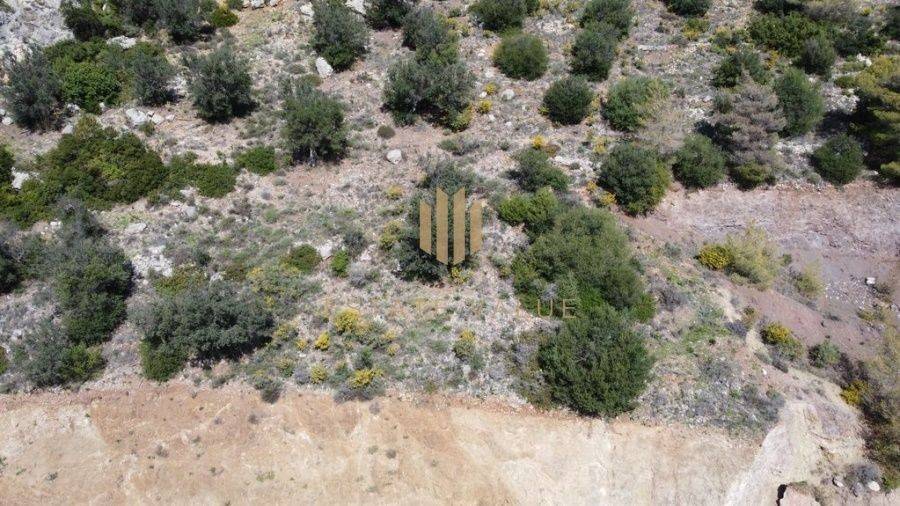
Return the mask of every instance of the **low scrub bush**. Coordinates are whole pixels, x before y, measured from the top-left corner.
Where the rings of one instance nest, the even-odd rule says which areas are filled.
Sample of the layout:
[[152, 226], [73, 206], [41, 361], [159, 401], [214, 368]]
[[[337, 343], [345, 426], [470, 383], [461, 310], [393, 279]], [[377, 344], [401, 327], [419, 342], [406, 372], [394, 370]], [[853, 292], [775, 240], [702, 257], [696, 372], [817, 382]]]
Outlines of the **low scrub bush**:
[[785, 128], [787, 124], [776, 95], [766, 87], [748, 79], [744, 81], [733, 91], [719, 98], [709, 123], [715, 128], [716, 140], [724, 149], [732, 166], [740, 169], [758, 167], [767, 168], [775, 163], [776, 159], [773, 149], [778, 133]]
[[521, 26], [525, 18], [529, 13], [530, 2], [527, 0], [480, 0], [470, 7], [470, 11], [474, 13], [475, 17], [487, 30], [500, 31]]
[[744, 75], [748, 76], [754, 81], [761, 84], [767, 83], [769, 79], [769, 73], [761, 61], [758, 54], [753, 50], [746, 48], [741, 48], [729, 54], [714, 71], [712, 83], [717, 87], [733, 88], [740, 83]]
[[544, 95], [542, 105], [548, 117], [554, 122], [565, 125], [579, 124], [589, 114], [594, 95], [588, 83], [581, 76], [568, 76], [552, 83]]
[[566, 191], [568, 184], [568, 177], [550, 161], [549, 155], [544, 151], [532, 148], [525, 148], [515, 156], [518, 166], [513, 175], [520, 187], [526, 191], [533, 192], [547, 185], [555, 190]]
[[617, 38], [616, 29], [607, 23], [592, 23], [578, 33], [574, 41], [571, 52], [571, 61], [570, 65], [573, 73], [583, 76], [592, 81], [603, 81], [607, 78], [616, 56]]
[[450, 61], [437, 57], [430, 56], [422, 59], [414, 57], [399, 61], [390, 67], [383, 95], [386, 109], [390, 110], [395, 121], [400, 124], [411, 124], [417, 115], [421, 115], [436, 123], [458, 130], [464, 129], [468, 123], [467, 119], [471, 113], [470, 105], [474, 91], [474, 78], [463, 62]]
[[209, 22], [213, 27], [220, 28], [225, 28], [233, 26], [237, 24], [239, 20], [238, 16], [227, 7], [220, 5], [213, 9], [209, 16], [208, 15]]
[[101, 103], [107, 105], [114, 105], [118, 98], [121, 90], [121, 86], [115, 74], [104, 67], [90, 62], [82, 62], [69, 65], [62, 77], [62, 86], [63, 96], [66, 101], [77, 105], [88, 112], [97, 114], [101, 112]]
[[801, 135], [810, 131], [820, 123], [824, 115], [825, 108], [818, 87], [810, 82], [804, 73], [796, 69], [790, 68], [774, 83], [774, 90], [778, 98], [779, 104], [785, 116], [786, 124], [783, 132], [789, 136]]
[[644, 214], [653, 210], [663, 198], [671, 180], [668, 169], [655, 151], [627, 142], [616, 146], [609, 152], [599, 177], [600, 182], [614, 194], [619, 205], [630, 214]]
[[603, 115], [615, 129], [628, 132], [633, 132], [645, 126], [669, 95], [668, 87], [657, 79], [642, 76], [625, 78], [613, 85], [603, 106]]
[[710, 7], [712, 2], [709, 0], [664, 0], [664, 2], [670, 11], [681, 16], [689, 16], [691, 17], [704, 16]]
[[653, 361], [639, 336], [629, 328], [628, 322], [607, 305], [586, 310], [584, 315], [577, 318], [566, 320], [560, 330], [543, 338], [538, 351], [538, 362], [553, 400], [584, 414], [593, 415], [613, 416], [633, 408], [635, 399], [642, 393], [648, 381]]
[[799, 56], [802, 51], [807, 40], [814, 37], [827, 34], [824, 27], [804, 15], [797, 12], [792, 12], [784, 16], [780, 16], [772, 14], [765, 14], [752, 19], [747, 28], [748, 35], [758, 44], [766, 49], [778, 51], [779, 53], [791, 58]]
[[835, 345], [828, 341], [825, 341], [810, 348], [809, 353], [809, 359], [811, 364], [819, 368], [831, 367], [837, 365], [841, 357], [841, 352]]
[[458, 37], [447, 18], [430, 7], [423, 6], [408, 14], [403, 21], [403, 44], [407, 47], [416, 51], [425, 57], [435, 53], [451, 61], [455, 60], [457, 53], [457, 47]]
[[313, 5], [314, 13], [312, 45], [321, 56], [337, 71], [345, 70], [366, 53], [369, 31], [358, 15], [340, 0], [317, 0]]
[[142, 366], [146, 375], [160, 381], [167, 379], [177, 372], [187, 359], [208, 362], [226, 358], [236, 358], [268, 342], [274, 329], [274, 319], [256, 295], [224, 282], [218, 282], [206, 286], [194, 287], [171, 296], [155, 300], [136, 317], [145, 334], [142, 343]]
[[50, 61], [39, 48], [28, 47], [22, 58], [17, 60], [10, 56], [6, 58], [4, 70], [8, 78], [7, 84], [2, 87], [2, 94], [13, 117], [19, 125], [32, 130], [47, 130], [57, 126], [62, 105], [62, 87], [59, 76], [51, 66]]
[[285, 122], [281, 133], [287, 148], [291, 152], [293, 159], [314, 163], [320, 159], [338, 159], [345, 153], [348, 144], [347, 129], [344, 123], [344, 108], [343, 104], [308, 84], [302, 83], [292, 87], [286, 87], [283, 91], [283, 117]]
[[222, 162], [213, 164], [196, 162], [197, 157], [193, 152], [189, 154], [174, 156], [169, 165], [169, 176], [164, 188], [170, 192], [175, 192], [186, 186], [194, 187], [201, 196], [212, 198], [221, 198], [233, 191], [236, 183], [237, 172], [234, 168]]
[[545, 186], [532, 195], [514, 195], [500, 202], [497, 209], [498, 215], [501, 220], [511, 225], [524, 224], [529, 235], [533, 237], [548, 231], [552, 228], [556, 215], [562, 211], [563, 207], [549, 188]]
[[133, 75], [133, 93], [138, 102], [147, 106], [159, 106], [169, 101], [174, 97], [170, 84], [175, 74], [174, 68], [163, 55], [154, 54], [144, 51], [137, 51], [131, 63], [131, 71]]
[[239, 153], [235, 158], [235, 163], [238, 168], [247, 170], [255, 174], [262, 176], [270, 174], [278, 169], [277, 159], [275, 149], [269, 146], [256, 146], [247, 149]]
[[794, 336], [791, 330], [779, 323], [770, 323], [762, 329], [761, 334], [763, 342], [773, 347], [780, 356], [791, 361], [798, 359], [802, 356], [804, 347]]
[[184, 60], [189, 70], [189, 91], [194, 105], [200, 117], [211, 122], [221, 122], [248, 113], [254, 104], [251, 94], [252, 90], [252, 81], [249, 74], [249, 64], [237, 56], [230, 45], [224, 44], [206, 55], [189, 57]]
[[22, 279], [22, 270], [19, 260], [14, 256], [14, 252], [6, 240], [0, 240], [0, 294], [5, 294], [10, 292], [18, 287]]
[[721, 181], [725, 174], [725, 155], [708, 137], [698, 134], [693, 134], [687, 138], [682, 146], [675, 154], [675, 160], [673, 166], [674, 177], [685, 186], [691, 188], [704, 188], [712, 186]]
[[523, 306], [529, 311], [536, 312], [542, 303], [546, 308], [550, 300], [555, 300], [557, 307], [564, 300], [572, 301], [577, 315], [594, 307], [608, 304], [620, 310], [627, 310], [640, 319], [649, 319], [654, 313], [640, 277], [626, 237], [608, 211], [578, 207], [555, 213], [552, 227], [536, 237], [530, 247], [516, 256], [512, 264], [515, 291]]
[[801, 52], [795, 63], [805, 71], [811, 74], [816, 74], [827, 79], [831, 74], [831, 70], [835, 62], [837, 55], [833, 45], [828, 37], [820, 34], [805, 41]]
[[21, 367], [25, 378], [40, 388], [85, 382], [98, 374], [104, 365], [99, 346], [90, 347], [83, 344], [72, 343], [59, 328], [46, 321], [35, 330], [25, 335], [23, 339], [23, 348], [27, 357]]
[[312, 245], [304, 244], [293, 248], [281, 259], [282, 264], [287, 268], [300, 273], [309, 273], [316, 269], [323, 259]]
[[332, 257], [330, 263], [331, 273], [340, 278], [345, 278], [349, 275], [350, 261], [350, 254], [345, 250], [338, 250]]
[[201, 8], [201, 0], [154, 0], [150, 14], [159, 27], [165, 28], [174, 42], [181, 43], [194, 41], [201, 35], [203, 28], [203, 14]]
[[874, 58], [873, 64], [859, 74], [856, 79], [856, 93], [859, 99], [853, 118], [854, 127], [860, 138], [865, 143], [868, 152], [867, 163], [885, 177], [895, 184], [900, 184], [900, 152], [897, 148], [900, 143], [900, 102], [897, 98], [897, 83], [900, 79], [900, 55], [890, 55]]
[[586, 27], [593, 23], [604, 23], [614, 28], [618, 38], [623, 38], [627, 35], [632, 23], [632, 19], [634, 15], [630, 0], [590, 0], [586, 5], [580, 19], [580, 23], [582, 27]]
[[817, 263], [810, 263], [799, 271], [792, 273], [792, 283], [799, 293], [808, 299], [813, 300], [819, 297], [824, 290], [824, 284], [821, 277], [821, 269]]
[[829, 139], [812, 153], [813, 165], [823, 178], [837, 185], [842, 185], [853, 181], [860, 173], [864, 167], [864, 154], [859, 142], [845, 134], [840, 134]]
[[529, 34], [522, 33], [505, 36], [493, 52], [493, 62], [506, 76], [516, 79], [534, 80], [540, 77], [545, 73], [548, 63], [548, 53], [545, 45], [539, 37]]
[[395, 28], [399, 28], [403, 23], [407, 15], [410, 13], [418, 0], [369, 0], [366, 11], [366, 19], [371, 27], [376, 29]]
[[84, 41], [96, 38], [109, 38], [117, 35], [121, 32], [122, 27], [117, 17], [101, 8], [95, 7], [95, 3], [90, 0], [64, 0], [60, 5], [60, 10], [65, 24], [73, 33], [76, 39]]
[[724, 243], [707, 245], [702, 248], [698, 257], [699, 262], [710, 269], [722, 270], [734, 276], [738, 281], [747, 282], [766, 289], [774, 281], [781, 269], [782, 265], [777, 249], [761, 228], [751, 225], [746, 228], [742, 234], [738, 235], [728, 234]]

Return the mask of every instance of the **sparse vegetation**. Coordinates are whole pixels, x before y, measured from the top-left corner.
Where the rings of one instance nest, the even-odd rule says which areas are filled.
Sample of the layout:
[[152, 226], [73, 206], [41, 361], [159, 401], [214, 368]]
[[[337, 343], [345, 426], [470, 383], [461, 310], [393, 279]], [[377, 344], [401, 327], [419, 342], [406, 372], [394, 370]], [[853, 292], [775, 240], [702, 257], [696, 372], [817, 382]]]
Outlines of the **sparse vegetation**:
[[781, 262], [775, 247], [761, 228], [750, 225], [739, 235], [728, 235], [723, 243], [704, 246], [701, 250], [698, 259], [704, 266], [716, 270], [722, 270], [735, 276], [737, 280], [751, 283], [764, 288], [768, 287], [774, 280], [781, 268]]
[[57, 124], [62, 106], [62, 85], [59, 77], [42, 50], [35, 47], [29, 47], [22, 58], [17, 60], [10, 56], [6, 60], [4, 69], [9, 81], [2, 88], [3, 96], [16, 122], [23, 127], [33, 130], [46, 130], [54, 128]]

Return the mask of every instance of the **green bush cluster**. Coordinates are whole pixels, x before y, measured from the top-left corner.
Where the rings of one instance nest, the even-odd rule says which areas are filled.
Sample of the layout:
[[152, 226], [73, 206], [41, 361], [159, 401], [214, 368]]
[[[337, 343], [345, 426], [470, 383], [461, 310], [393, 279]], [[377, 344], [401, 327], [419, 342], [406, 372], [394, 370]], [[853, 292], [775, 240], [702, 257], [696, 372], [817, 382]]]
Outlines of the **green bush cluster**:
[[402, 26], [406, 17], [412, 10], [418, 0], [373, 0], [368, 3], [366, 11], [366, 19], [371, 27], [376, 29], [395, 28]]
[[803, 50], [806, 41], [817, 36], [826, 35], [826, 31], [824, 27], [798, 12], [791, 12], [786, 15], [766, 14], [753, 18], [747, 27], [747, 31], [752, 40], [761, 46], [771, 50], [775, 50], [788, 57], [798, 57]]
[[711, 5], [711, 0], [665, 0], [665, 4], [670, 11], [679, 15], [693, 17], [705, 15]]
[[81, 383], [90, 379], [100, 372], [105, 365], [99, 346], [88, 346], [78, 343], [74, 344], [70, 342], [59, 328], [49, 323], [44, 323], [24, 336], [23, 345], [27, 358], [20, 366], [25, 377], [38, 388]]
[[841, 352], [834, 344], [829, 341], [825, 341], [810, 348], [809, 355], [810, 363], [816, 367], [821, 368], [833, 366], [839, 363], [841, 356]]
[[175, 70], [164, 55], [145, 51], [138, 51], [133, 58], [131, 65], [131, 71], [133, 75], [133, 93], [138, 102], [147, 106], [159, 106], [169, 101], [174, 97], [170, 84], [175, 74]]
[[586, 310], [583, 316], [567, 320], [557, 332], [544, 336], [538, 351], [538, 361], [552, 399], [581, 413], [591, 415], [613, 416], [633, 408], [635, 399], [642, 393], [649, 379], [653, 362], [641, 338], [630, 327], [629, 322], [608, 306], [602, 305]]
[[80, 62], [68, 66], [62, 77], [62, 87], [64, 100], [77, 105], [86, 111], [92, 113], [99, 113], [101, 103], [108, 105], [114, 105], [120, 94], [121, 86], [115, 73], [104, 67], [90, 62]]
[[151, 35], [158, 29], [165, 29], [175, 43], [193, 42], [211, 28], [232, 26], [237, 22], [237, 18], [230, 10], [231, 6], [220, 6], [218, 2], [207, 0], [115, 0], [111, 2], [99, 2], [91, 0], [66, 0], [60, 7], [64, 22], [78, 40], [104, 39], [122, 34], [132, 34], [142, 29]]
[[699, 262], [709, 268], [716, 270], [722, 270], [736, 277], [738, 281], [747, 282], [766, 289], [774, 281], [781, 269], [782, 265], [781, 258], [775, 246], [769, 239], [762, 229], [752, 225], [745, 228], [742, 234], [737, 235], [729, 234], [723, 243], [704, 246], [698, 257]]
[[606, 23], [590, 23], [577, 34], [572, 46], [570, 67], [573, 73], [583, 76], [592, 81], [602, 81], [607, 78], [616, 56], [616, 50], [618, 41], [616, 28]]
[[247, 61], [237, 56], [230, 44], [224, 44], [206, 55], [185, 57], [185, 64], [189, 70], [189, 91], [194, 105], [200, 117], [211, 122], [222, 122], [249, 112], [254, 104], [252, 97], [252, 82]]
[[255, 174], [262, 176], [270, 174], [278, 169], [276, 154], [274, 147], [260, 145], [249, 148], [239, 153], [235, 158], [235, 164], [237, 168], [247, 170]]
[[340, 71], [347, 69], [367, 52], [367, 44], [369, 33], [368, 29], [358, 14], [351, 9], [343, 2], [339, 0], [317, 0], [313, 5], [314, 12], [313, 25], [314, 31], [311, 43], [315, 49], [335, 70]]
[[856, 79], [856, 93], [859, 98], [852, 120], [856, 131], [867, 147], [867, 163], [895, 184], [900, 184], [900, 152], [897, 148], [900, 143], [900, 101], [897, 97], [897, 83], [900, 79], [900, 56], [895, 55], [877, 57], [871, 66], [860, 73]]
[[552, 227], [556, 216], [562, 211], [563, 207], [549, 187], [543, 187], [533, 194], [516, 194], [500, 202], [497, 208], [498, 215], [501, 220], [513, 226], [524, 224], [526, 232], [533, 237], [549, 231]]
[[270, 341], [274, 327], [274, 318], [256, 295], [226, 282], [216, 282], [205, 286], [193, 287], [169, 297], [156, 298], [138, 317], [138, 322], [144, 333], [141, 348], [142, 369], [148, 378], [160, 381], [168, 379], [178, 372], [189, 359], [205, 363], [225, 358], [235, 359]]
[[793, 2], [771, 7], [768, 12], [752, 19], [747, 29], [749, 35], [758, 44], [792, 58], [797, 57], [804, 51], [807, 41], [825, 37], [841, 55], [848, 56], [859, 54], [874, 54], [884, 46], [884, 39], [876, 30], [871, 16], [858, 10], [854, 5], [841, 2], [811, 2], [804, 4]]
[[521, 26], [526, 16], [533, 12], [537, 7], [537, 2], [526, 0], [478, 0], [475, 4], [470, 7], [470, 11], [474, 14], [476, 19], [488, 30], [500, 31]]
[[822, 177], [835, 184], [842, 185], [853, 181], [860, 173], [864, 167], [864, 153], [858, 141], [845, 134], [840, 134], [829, 139], [812, 153], [813, 165]]
[[773, 347], [780, 356], [791, 361], [798, 359], [802, 356], [804, 347], [802, 343], [795, 338], [791, 330], [779, 323], [770, 323], [762, 329], [761, 334], [763, 342]]
[[107, 38], [115, 36], [121, 33], [123, 29], [120, 20], [110, 13], [94, 7], [92, 0], [64, 0], [59, 7], [65, 24], [73, 33], [76, 39], [84, 41], [94, 38]]
[[773, 147], [778, 135], [787, 125], [777, 96], [769, 88], [746, 78], [739, 86], [725, 94], [717, 97], [714, 112], [709, 122], [713, 128], [716, 141], [725, 151], [732, 170], [746, 172], [748, 176], [763, 176], [764, 181], [771, 173], [771, 166], [777, 162]]
[[291, 248], [285, 256], [281, 260], [282, 264], [287, 268], [298, 272], [306, 274], [310, 273], [318, 267], [322, 259], [315, 247], [308, 244], [304, 244], [299, 246]]
[[19, 125], [32, 130], [48, 130], [57, 126], [62, 106], [62, 87], [59, 76], [42, 50], [35, 47], [28, 47], [21, 59], [6, 58], [4, 69], [9, 81], [0, 89], [12, 116]]
[[433, 52], [450, 59], [456, 58], [458, 37], [447, 18], [430, 7], [424, 6], [409, 13], [403, 20], [403, 45], [424, 55], [429, 55]]
[[761, 61], [758, 54], [754, 51], [748, 48], [741, 48], [729, 54], [714, 71], [712, 83], [717, 87], [733, 88], [740, 83], [744, 75], [748, 76], [756, 82], [762, 84], [768, 83], [769, 78], [769, 73]]
[[234, 168], [223, 162], [210, 164], [210, 163], [197, 163], [197, 157], [193, 152], [188, 154], [175, 156], [170, 162], [168, 178], [163, 187], [165, 191], [171, 193], [187, 186], [193, 186], [201, 196], [212, 198], [221, 198], [233, 191], [236, 183], [237, 172]]
[[566, 76], [554, 82], [547, 90], [543, 98], [542, 105], [548, 117], [555, 122], [564, 125], [578, 124], [588, 115], [594, 98], [594, 94], [590, 86], [584, 78], [579, 76]]
[[415, 38], [416, 52], [413, 56], [397, 62], [389, 68], [383, 95], [384, 104], [398, 124], [411, 124], [419, 114], [434, 122], [448, 127], [453, 130], [462, 130], [467, 127], [473, 113], [470, 103], [474, 92], [474, 77], [464, 64], [458, 60], [458, 53], [455, 40], [435, 38], [434, 40], [427, 38]]
[[590, 0], [586, 5], [579, 20], [582, 27], [587, 27], [593, 23], [604, 23], [614, 28], [615, 32], [619, 38], [626, 37], [631, 26], [634, 15], [630, 0]]
[[22, 280], [23, 274], [19, 259], [17, 258], [13, 249], [6, 238], [0, 237], [0, 294], [5, 294], [10, 292], [17, 288]]
[[611, 88], [602, 109], [603, 115], [615, 129], [623, 131], [632, 132], [644, 127], [668, 96], [670, 91], [667, 86], [657, 79], [642, 76], [638, 77], [629, 77], [615, 83]]
[[725, 174], [725, 155], [708, 137], [698, 134], [693, 134], [686, 139], [684, 143], [675, 154], [675, 160], [672, 168], [675, 178], [685, 186], [691, 188], [704, 188], [712, 186], [721, 181]]
[[505, 35], [493, 53], [493, 62], [508, 78], [534, 80], [542, 76], [546, 71], [549, 59], [545, 44], [540, 38], [534, 35], [523, 33]]
[[552, 226], [544, 232], [536, 235], [530, 247], [516, 256], [511, 266], [515, 291], [522, 304], [527, 310], [536, 312], [540, 306], [548, 307], [548, 294], [553, 294], [557, 308], [563, 300], [572, 301], [577, 313], [607, 304], [619, 310], [626, 311], [641, 320], [649, 319], [653, 313], [652, 300], [646, 293], [625, 234], [618, 228], [612, 215], [606, 210], [574, 207], [555, 213]]
[[217, 28], [224, 28], [236, 25], [239, 21], [238, 16], [227, 7], [222, 5], [219, 5], [210, 13], [208, 18], [211, 25]]
[[837, 56], [836, 52], [832, 43], [828, 37], [820, 34], [805, 41], [801, 52], [795, 63], [805, 71], [811, 74], [816, 74], [825, 78], [829, 77]]
[[546, 186], [559, 191], [566, 191], [569, 179], [563, 172], [550, 161], [550, 157], [545, 151], [528, 147], [522, 150], [516, 154], [515, 158], [518, 163], [518, 167], [513, 173], [514, 178], [523, 190], [532, 192]]
[[345, 153], [348, 143], [348, 133], [344, 121], [344, 107], [342, 103], [308, 84], [302, 82], [294, 86], [286, 86], [283, 91], [283, 106], [282, 115], [284, 119], [282, 134], [286, 147], [294, 159], [314, 163], [320, 159], [338, 159]]
[[790, 68], [774, 83], [774, 90], [778, 98], [779, 104], [785, 116], [786, 124], [783, 133], [788, 136], [795, 136], [809, 132], [820, 123], [824, 115], [825, 109], [824, 102], [817, 86], [810, 82], [806, 75], [801, 70]]
[[636, 145], [630, 142], [625, 142], [615, 146], [609, 153], [599, 176], [599, 181], [614, 194], [619, 205], [628, 213], [634, 215], [647, 213], [653, 210], [663, 198], [671, 181], [669, 170], [654, 150]]

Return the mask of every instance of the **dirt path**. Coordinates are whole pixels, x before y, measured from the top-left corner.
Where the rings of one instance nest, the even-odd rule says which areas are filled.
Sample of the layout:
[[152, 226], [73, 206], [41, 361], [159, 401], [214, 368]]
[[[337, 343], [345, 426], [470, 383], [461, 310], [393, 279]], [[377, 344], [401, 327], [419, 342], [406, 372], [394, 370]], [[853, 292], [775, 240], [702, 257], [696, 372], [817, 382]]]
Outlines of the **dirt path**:
[[[510, 504], [773, 504], [778, 484], [807, 478], [820, 463], [820, 448], [836, 449], [815, 436], [816, 412], [810, 406], [788, 405], [785, 418], [761, 446], [716, 432], [678, 427], [648, 427], [622, 421], [609, 423], [492, 404], [431, 399], [417, 401], [386, 398], [374, 402], [337, 404], [320, 394], [290, 392], [275, 405], [263, 404], [254, 391], [233, 384], [214, 391], [177, 384], [157, 386], [135, 380], [128, 389], [0, 397], [0, 504], [245, 504], [249, 503]], [[833, 443], [854, 446], [842, 435]]]

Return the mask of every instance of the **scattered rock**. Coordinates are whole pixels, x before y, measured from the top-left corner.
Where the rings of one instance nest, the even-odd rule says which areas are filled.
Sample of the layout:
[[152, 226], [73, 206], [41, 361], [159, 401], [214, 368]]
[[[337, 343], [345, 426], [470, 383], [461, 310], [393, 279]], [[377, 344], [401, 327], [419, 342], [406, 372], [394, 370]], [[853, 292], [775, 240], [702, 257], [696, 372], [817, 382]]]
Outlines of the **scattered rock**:
[[74, 130], [74, 126], [71, 124], [67, 124], [62, 128], [61, 133], [64, 135], [72, 134]]
[[347, 0], [346, 5], [353, 10], [362, 15], [365, 15], [366, 9], [364, 0]]
[[322, 57], [318, 57], [315, 61], [315, 65], [317, 72], [319, 76], [325, 78], [330, 76], [334, 73], [332, 66]]
[[139, 127], [150, 121], [150, 116], [146, 113], [137, 109], [129, 108], [125, 112], [129, 126], [133, 128]]
[[874, 286], [876, 283], [876, 278], [874, 277], [868, 277], [865, 279], [866, 285], [870, 286]]
[[13, 124], [13, 119], [9, 116], [5, 116], [2, 120], [2, 124], [8, 126]]
[[15, 189], [21, 189], [25, 181], [33, 177], [30, 173], [23, 172], [12, 170], [13, 180], [11, 186]]
[[837, 476], [833, 477], [832, 482], [836, 487], [840, 488], [844, 488], [845, 486], [844, 482]]
[[867, 489], [873, 492], [879, 492], [880, 490], [880, 486], [877, 481], [872, 480], [867, 483], [866, 486]]
[[312, 5], [310, 4], [303, 4], [299, 9], [299, 11], [303, 16], [311, 19], [314, 15], [314, 11]]
[[125, 229], [125, 234], [132, 235], [136, 235], [141, 233], [145, 231], [147, 227], [147, 224], [142, 222], [135, 222], [137, 223], [132, 223], [128, 225]]
[[402, 161], [403, 157], [401, 150], [397, 149], [389, 150], [386, 155], [386, 159], [393, 164], [397, 164]]
[[511, 89], [507, 89], [500, 93], [500, 95], [501, 99], [505, 101], [509, 101], [513, 99], [516, 95], [514, 91]]
[[137, 43], [137, 39], [125, 36], [118, 36], [107, 40], [107, 44], [111, 45], [115, 45], [120, 47], [124, 49], [128, 49], [134, 47]]
[[857, 482], [851, 487], [851, 491], [854, 496], [858, 497], [864, 493], [865, 489], [865, 488], [862, 483], [858, 482]]

